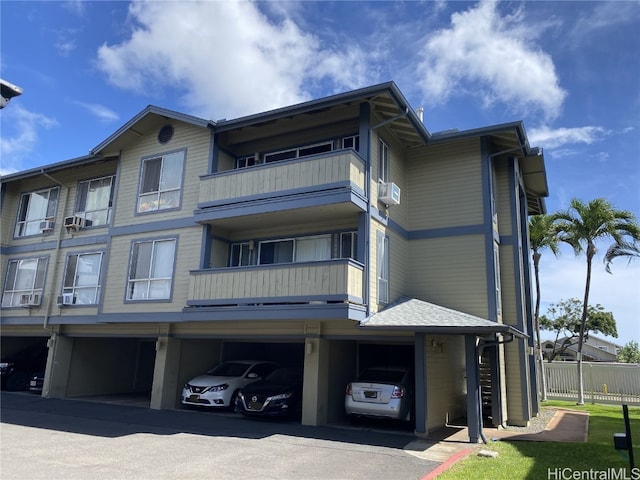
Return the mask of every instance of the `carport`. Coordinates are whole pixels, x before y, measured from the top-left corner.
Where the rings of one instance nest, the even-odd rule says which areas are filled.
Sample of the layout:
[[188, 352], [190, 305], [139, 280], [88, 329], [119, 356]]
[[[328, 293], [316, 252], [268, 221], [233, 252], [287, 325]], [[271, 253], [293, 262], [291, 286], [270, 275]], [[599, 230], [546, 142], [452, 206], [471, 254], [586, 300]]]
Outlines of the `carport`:
[[[415, 339], [416, 422], [415, 427], [417, 434], [428, 435], [427, 427], [429, 410], [427, 390], [428, 390], [427, 365], [428, 348], [445, 348], [436, 338], [442, 336], [464, 337], [464, 347], [466, 390], [466, 414], [470, 443], [477, 443], [483, 435], [482, 401], [480, 382], [480, 357], [486, 351], [492, 359], [491, 381], [494, 385], [492, 389], [492, 408], [497, 422], [502, 423], [502, 376], [499, 371], [500, 359], [499, 346], [517, 340], [518, 348], [525, 349], [526, 345], [522, 340], [528, 337], [512, 326], [491, 321], [414, 298], [403, 297], [359, 324], [363, 330], [381, 330], [414, 331]], [[431, 339], [429, 344], [427, 338]]]

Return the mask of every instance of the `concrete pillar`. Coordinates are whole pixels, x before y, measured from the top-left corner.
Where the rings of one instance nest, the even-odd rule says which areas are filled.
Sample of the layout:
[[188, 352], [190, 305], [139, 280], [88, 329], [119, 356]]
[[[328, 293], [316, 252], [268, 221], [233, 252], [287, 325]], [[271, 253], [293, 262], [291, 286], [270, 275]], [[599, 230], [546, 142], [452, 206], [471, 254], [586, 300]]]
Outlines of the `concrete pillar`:
[[156, 355], [150, 405], [150, 409], [171, 409], [175, 407], [178, 401], [181, 386], [178, 381], [180, 362], [181, 345], [182, 340], [170, 337], [159, 337], [156, 343]]
[[427, 398], [426, 375], [426, 352], [425, 348], [426, 334], [417, 332], [415, 336], [414, 357], [415, 355], [415, 424], [414, 426], [416, 434], [423, 436], [427, 436]]
[[328, 388], [329, 366], [329, 353], [330, 345], [328, 341], [320, 338], [307, 338], [305, 344], [304, 378], [303, 393], [302, 425], [322, 425], [327, 423], [329, 405], [327, 396]]
[[64, 336], [54, 333], [48, 341], [49, 350], [43, 386], [42, 397], [47, 398], [65, 398], [66, 396], [74, 342], [73, 338]]

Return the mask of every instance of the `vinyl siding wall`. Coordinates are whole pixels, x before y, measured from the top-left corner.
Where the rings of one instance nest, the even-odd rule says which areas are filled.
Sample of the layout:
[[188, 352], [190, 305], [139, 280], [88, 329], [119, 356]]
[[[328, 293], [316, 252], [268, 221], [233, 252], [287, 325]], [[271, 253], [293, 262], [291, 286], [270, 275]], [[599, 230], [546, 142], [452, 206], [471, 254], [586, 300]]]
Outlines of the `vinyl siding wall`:
[[[171, 141], [164, 145], [158, 143], [155, 135], [149, 135], [141, 138], [122, 153], [120, 180], [115, 211], [114, 227], [145, 223], [180, 218], [187, 216], [191, 217], [198, 201], [199, 187], [199, 175], [207, 174], [210, 142], [210, 134], [208, 130], [180, 123], [174, 123], [174, 135]], [[185, 158], [183, 168], [183, 177], [181, 207], [174, 210], [158, 211], [146, 214], [136, 214], [137, 202], [142, 159], [179, 150], [185, 150]]]

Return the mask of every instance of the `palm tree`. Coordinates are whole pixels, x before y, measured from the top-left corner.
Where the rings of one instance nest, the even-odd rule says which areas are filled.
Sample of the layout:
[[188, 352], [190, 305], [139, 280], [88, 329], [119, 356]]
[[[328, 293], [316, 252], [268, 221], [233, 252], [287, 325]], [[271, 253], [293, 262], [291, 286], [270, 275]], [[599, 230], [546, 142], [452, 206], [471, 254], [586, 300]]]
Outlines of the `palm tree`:
[[548, 248], [553, 254], [557, 256], [559, 252], [559, 240], [558, 235], [553, 224], [554, 217], [544, 214], [532, 216], [529, 221], [529, 233], [530, 247], [532, 251], [536, 292], [536, 299], [534, 315], [534, 323], [537, 339], [539, 372], [541, 380], [541, 401], [546, 401], [546, 380], [544, 368], [544, 361], [542, 353], [539, 315], [541, 295], [540, 292], [539, 267], [539, 262], [542, 255], [540, 251]]
[[[610, 202], [602, 198], [598, 198], [585, 203], [577, 199], [571, 200], [569, 209], [554, 214], [555, 225], [560, 236], [560, 240], [569, 244], [577, 255], [586, 254], [587, 265], [586, 280], [580, 329], [577, 360], [579, 391], [577, 405], [584, 405], [583, 373], [582, 364], [582, 351], [587, 317], [592, 265], [592, 260], [597, 253], [596, 242], [608, 238], [612, 238], [615, 245], [621, 246], [628, 245], [635, 245], [640, 238], [640, 227], [637, 223], [634, 214], [628, 211], [615, 209]], [[612, 259], [619, 255], [610, 255]]]

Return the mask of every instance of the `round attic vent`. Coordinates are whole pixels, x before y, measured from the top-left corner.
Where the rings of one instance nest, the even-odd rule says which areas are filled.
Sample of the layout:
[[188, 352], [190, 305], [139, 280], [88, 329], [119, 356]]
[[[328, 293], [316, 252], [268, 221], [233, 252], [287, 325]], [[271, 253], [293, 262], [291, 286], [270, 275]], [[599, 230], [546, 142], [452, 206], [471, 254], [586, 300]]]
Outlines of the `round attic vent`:
[[158, 139], [159, 143], [164, 144], [165, 144], [170, 141], [173, 135], [174, 131], [173, 127], [170, 125], [165, 125], [159, 130], [158, 135]]

